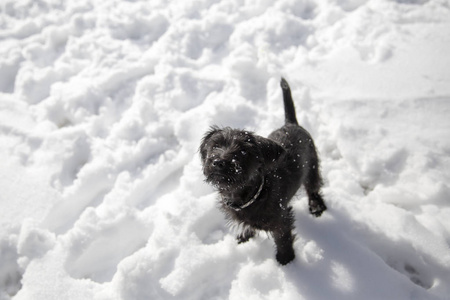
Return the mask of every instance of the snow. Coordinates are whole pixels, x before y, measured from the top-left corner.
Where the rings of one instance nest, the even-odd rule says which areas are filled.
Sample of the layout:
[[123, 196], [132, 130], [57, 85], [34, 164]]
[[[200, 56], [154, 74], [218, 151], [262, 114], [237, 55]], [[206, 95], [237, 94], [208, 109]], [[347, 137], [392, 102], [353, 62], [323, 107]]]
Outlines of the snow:
[[[279, 0], [113, 1], [3, 0], [0, 11], [0, 300], [99, 299], [450, 299], [450, 118], [450, 2], [446, 0]], [[283, 268], [275, 262], [273, 242], [265, 233], [240, 246], [216, 204], [218, 195], [204, 182], [197, 150], [203, 133], [213, 124], [245, 128], [265, 136], [284, 122], [279, 80], [283, 76], [290, 82], [300, 123], [312, 133], [320, 154], [322, 174], [325, 180], [324, 194], [329, 210], [317, 219], [309, 215], [305, 193], [301, 190], [292, 202], [296, 218], [295, 261]]]

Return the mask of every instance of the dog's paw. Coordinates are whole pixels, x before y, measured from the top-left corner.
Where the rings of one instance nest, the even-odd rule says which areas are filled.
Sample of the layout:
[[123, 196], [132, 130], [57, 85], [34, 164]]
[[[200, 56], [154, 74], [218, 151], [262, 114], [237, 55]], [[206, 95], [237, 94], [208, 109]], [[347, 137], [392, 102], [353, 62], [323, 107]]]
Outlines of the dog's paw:
[[312, 215], [316, 217], [320, 217], [325, 210], [327, 210], [327, 208], [325, 204], [323, 203], [312, 202], [309, 206], [309, 210]]
[[236, 237], [238, 244], [241, 244], [247, 242], [252, 238], [255, 236], [256, 232], [254, 230], [248, 229], [247, 229]]
[[245, 243], [249, 241], [251, 237], [247, 237], [242, 234], [238, 234], [240, 235], [237, 235], [236, 239], [239, 245], [240, 244]]
[[288, 250], [290, 251], [278, 252], [277, 252], [276, 256], [276, 260], [282, 265], [286, 265], [295, 259], [295, 253], [293, 249]]

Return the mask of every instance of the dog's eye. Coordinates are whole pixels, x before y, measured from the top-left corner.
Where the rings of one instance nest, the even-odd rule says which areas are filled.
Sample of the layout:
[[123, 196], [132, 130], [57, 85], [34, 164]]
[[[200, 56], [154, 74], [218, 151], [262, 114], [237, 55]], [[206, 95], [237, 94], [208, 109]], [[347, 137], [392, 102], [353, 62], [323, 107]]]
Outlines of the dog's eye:
[[243, 150], [242, 149], [241, 154], [245, 156], [246, 154], [247, 156], [247, 152]]
[[222, 148], [218, 146], [214, 146], [211, 148], [213, 153], [216, 153], [220, 151], [221, 149]]

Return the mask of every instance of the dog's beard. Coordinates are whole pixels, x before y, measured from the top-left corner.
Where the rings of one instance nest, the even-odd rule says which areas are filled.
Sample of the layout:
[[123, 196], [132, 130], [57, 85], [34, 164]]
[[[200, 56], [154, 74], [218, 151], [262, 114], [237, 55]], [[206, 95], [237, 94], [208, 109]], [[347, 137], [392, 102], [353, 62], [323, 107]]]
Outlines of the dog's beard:
[[206, 182], [211, 185], [219, 191], [224, 193], [231, 192], [237, 192], [245, 188], [251, 187], [255, 186], [255, 182], [260, 182], [262, 177], [261, 172], [261, 168], [231, 168], [231, 170], [223, 171], [219, 172], [212, 168], [205, 166], [204, 170], [205, 178]]
[[242, 169], [235, 169], [228, 172], [218, 172], [214, 170], [205, 170], [204, 172], [206, 177], [205, 181], [210, 184], [216, 188], [220, 190], [228, 190], [233, 189], [237, 187], [245, 185], [245, 179], [243, 175]]

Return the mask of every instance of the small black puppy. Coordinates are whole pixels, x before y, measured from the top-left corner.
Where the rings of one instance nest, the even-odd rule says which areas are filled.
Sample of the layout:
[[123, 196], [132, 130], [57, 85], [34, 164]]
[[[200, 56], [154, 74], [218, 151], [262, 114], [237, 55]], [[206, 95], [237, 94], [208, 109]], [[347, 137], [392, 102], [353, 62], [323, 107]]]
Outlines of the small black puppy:
[[312, 138], [308, 132], [298, 124], [289, 85], [283, 77], [281, 83], [285, 112], [285, 125], [271, 133], [268, 138], [264, 138], [247, 131], [237, 129], [212, 127], [205, 135], [201, 143], [200, 152], [205, 177], [206, 181], [216, 187], [221, 197], [220, 201], [221, 207], [229, 219], [243, 225], [243, 231], [236, 237], [239, 243], [247, 242], [259, 230], [270, 232], [276, 243], [276, 258], [279, 263], [284, 265], [292, 261], [295, 257], [293, 246], [294, 236], [292, 232], [294, 225], [294, 216], [289, 202], [303, 183], [309, 198], [309, 211], [318, 218], [326, 208], [320, 193], [322, 181], [319, 171], [319, 161]]

